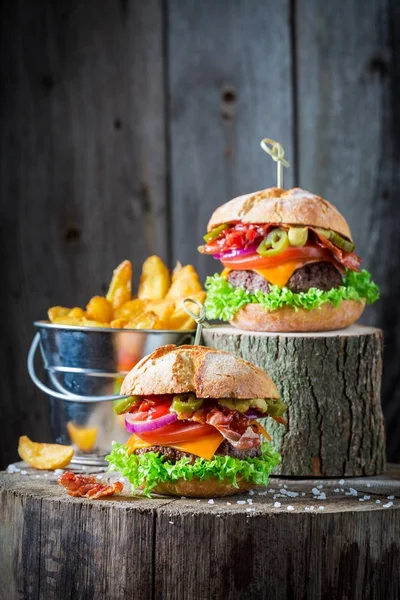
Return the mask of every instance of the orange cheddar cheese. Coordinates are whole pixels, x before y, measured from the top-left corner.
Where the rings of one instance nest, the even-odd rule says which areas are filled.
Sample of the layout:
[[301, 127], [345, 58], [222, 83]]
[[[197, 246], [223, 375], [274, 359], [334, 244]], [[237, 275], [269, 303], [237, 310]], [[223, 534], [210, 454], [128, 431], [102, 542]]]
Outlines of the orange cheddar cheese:
[[[174, 444], [168, 444], [168, 446], [177, 450], [193, 454], [210, 461], [224, 438], [217, 430], [216, 433], [203, 437]], [[160, 445], [160, 444], [146, 442], [133, 433], [127, 443], [131, 452], [138, 449], [143, 448]], [[163, 444], [165, 447], [167, 444]]]
[[285, 286], [290, 278], [297, 269], [303, 267], [306, 263], [311, 261], [300, 261], [295, 261], [287, 262], [275, 267], [259, 269], [252, 269], [257, 273], [263, 277], [269, 282], [274, 285], [276, 285], [281, 288]]

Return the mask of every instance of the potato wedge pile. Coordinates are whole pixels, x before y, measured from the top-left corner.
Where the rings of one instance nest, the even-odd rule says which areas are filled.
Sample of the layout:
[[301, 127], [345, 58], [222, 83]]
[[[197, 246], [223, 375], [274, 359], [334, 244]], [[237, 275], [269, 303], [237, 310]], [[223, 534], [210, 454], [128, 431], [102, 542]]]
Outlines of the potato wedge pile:
[[58, 306], [53, 307], [48, 310], [48, 317], [51, 323], [65, 325], [138, 329], [175, 330], [190, 330], [195, 328], [195, 321], [185, 312], [183, 302], [185, 298], [190, 297], [203, 303], [206, 295], [201, 285], [195, 269], [190, 265], [182, 266], [179, 262], [171, 275], [168, 269], [158, 256], [150, 256], [143, 264], [139, 288], [137, 296], [132, 297], [132, 263], [126, 259], [115, 269], [106, 296], [95, 296], [90, 299], [85, 310], [79, 307], [69, 308]]

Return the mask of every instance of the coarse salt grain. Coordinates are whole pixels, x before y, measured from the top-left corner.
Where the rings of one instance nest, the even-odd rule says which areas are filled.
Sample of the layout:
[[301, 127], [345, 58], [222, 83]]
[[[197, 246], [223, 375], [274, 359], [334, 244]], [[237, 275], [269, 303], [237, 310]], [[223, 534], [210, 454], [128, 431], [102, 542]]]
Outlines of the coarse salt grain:
[[366, 487], [371, 487], [371, 484], [369, 483], [365, 484], [368, 486]]
[[231, 504], [231, 502], [227, 502], [226, 504], [230, 506]]
[[213, 499], [209, 499], [211, 500], [208, 500], [208, 504], [214, 504], [214, 500]]
[[285, 494], [287, 493], [286, 489], [283, 488], [279, 490], [280, 494], [286, 495]]
[[252, 496], [253, 494], [254, 496], [254, 490], [250, 489], [248, 492], [248, 494]]
[[380, 499], [376, 500], [376, 504], [380, 504], [382, 502], [379, 500]]
[[302, 492], [301, 495], [304, 496], [305, 496], [305, 492]]
[[242, 500], [238, 500], [237, 503], [239, 505], [247, 504], [246, 503], [246, 501]]
[[265, 492], [258, 492], [259, 497], [260, 496], [264, 496], [268, 494], [268, 491], [263, 491]]
[[321, 492], [319, 496], [318, 495], [318, 499], [323, 500], [327, 499], [326, 498], [326, 496], [325, 492]]
[[364, 499], [363, 497], [364, 500], [369, 500], [370, 498], [370, 496], [368, 495], [364, 495]]
[[21, 470], [21, 475], [26, 475], [27, 473], [27, 471], [25, 470]]
[[275, 508], [279, 508], [281, 507], [281, 503], [279, 502], [275, 502], [274, 505]]
[[361, 502], [364, 502], [364, 498], [359, 498], [360, 503]]
[[339, 488], [335, 488], [333, 491], [337, 493], [340, 491]]
[[312, 494], [317, 496], [321, 493], [320, 492], [317, 488], [313, 488], [312, 490]]
[[169, 524], [173, 525], [175, 523], [173, 521], [169, 521]]
[[290, 506], [287, 506], [287, 510], [290, 511], [291, 511], [295, 510], [293, 506], [292, 505], [288, 505]]
[[250, 512], [255, 512], [255, 508], [251, 508], [249, 507], [245, 509], [247, 510], [245, 511]]
[[344, 479], [340, 479], [342, 480], [339, 480], [339, 484], [342, 485], [345, 483]]
[[251, 499], [247, 499], [247, 503], [250, 504], [254, 503], [253, 502], [253, 500]]
[[274, 493], [275, 491], [275, 489], [272, 489], [272, 488], [267, 491], [270, 493]]
[[318, 485], [317, 487], [318, 489], [322, 489], [323, 487], [323, 485]]
[[383, 505], [384, 508], [388, 508], [392, 506], [393, 506], [393, 502], [389, 502]]
[[387, 496], [388, 501], [389, 500], [393, 500], [395, 498], [394, 495], [389, 495], [391, 496]]
[[326, 508], [323, 506], [319, 506], [318, 509], [322, 511], [323, 510]]
[[346, 495], [353, 496], [357, 496], [358, 494], [357, 490], [354, 490], [356, 489], [350, 487], [348, 492], [346, 492]]

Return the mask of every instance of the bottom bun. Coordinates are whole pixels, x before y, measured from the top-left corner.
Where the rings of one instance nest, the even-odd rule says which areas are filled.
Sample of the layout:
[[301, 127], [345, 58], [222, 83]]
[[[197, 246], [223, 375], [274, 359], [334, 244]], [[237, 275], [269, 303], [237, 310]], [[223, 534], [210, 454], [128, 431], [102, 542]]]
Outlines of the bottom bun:
[[265, 310], [260, 304], [249, 304], [239, 310], [230, 323], [239, 328], [252, 331], [281, 332], [310, 332], [336, 330], [346, 328], [359, 319], [365, 307], [365, 301], [343, 300], [337, 308], [329, 303], [324, 303], [318, 308], [310, 310], [302, 308], [296, 310], [291, 307], [285, 307], [272, 311]]
[[180, 479], [173, 483], [161, 482], [150, 492], [165, 495], [205, 498], [210, 498], [234, 495], [247, 491], [257, 486], [250, 482], [238, 478], [237, 482], [238, 488], [224, 480], [220, 481], [216, 478], [211, 478], [204, 481], [198, 479], [194, 479], [190, 481]]

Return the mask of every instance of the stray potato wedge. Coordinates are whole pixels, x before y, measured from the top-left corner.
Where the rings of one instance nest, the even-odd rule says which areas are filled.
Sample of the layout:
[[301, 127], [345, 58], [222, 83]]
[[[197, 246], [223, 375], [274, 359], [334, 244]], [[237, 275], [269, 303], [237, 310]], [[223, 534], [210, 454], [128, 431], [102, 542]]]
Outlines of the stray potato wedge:
[[86, 428], [79, 426], [75, 424], [70, 420], [67, 424], [68, 433], [71, 439], [72, 443], [76, 445], [78, 449], [84, 452], [89, 452], [94, 446], [96, 442], [98, 431], [97, 427], [90, 428]]
[[132, 272], [132, 266], [131, 261], [125, 260], [114, 270], [113, 275], [106, 298], [112, 305], [115, 310], [131, 299], [132, 292], [131, 288]]
[[172, 284], [165, 298], [167, 300], [174, 300], [183, 299], [197, 293], [203, 291], [197, 274], [192, 265], [187, 265], [183, 267], [179, 262], [172, 273]]
[[64, 445], [57, 444], [39, 443], [31, 441], [27, 436], [22, 436], [19, 438], [18, 453], [21, 459], [33, 467], [40, 470], [53, 470], [65, 467], [69, 464], [74, 453], [73, 447]]
[[104, 297], [100, 296], [93, 296], [89, 302], [86, 307], [87, 317], [89, 319], [105, 323], [109, 323], [113, 318], [113, 307], [110, 301]]
[[141, 299], [160, 300], [164, 299], [170, 286], [170, 277], [169, 270], [158, 256], [154, 255], [146, 259], [142, 267], [142, 271], [138, 293], [138, 298]]

